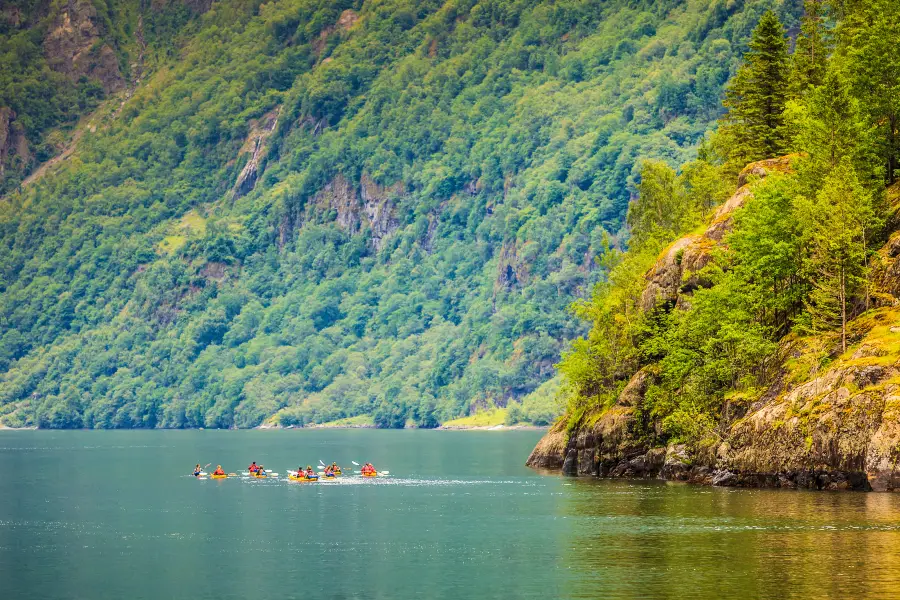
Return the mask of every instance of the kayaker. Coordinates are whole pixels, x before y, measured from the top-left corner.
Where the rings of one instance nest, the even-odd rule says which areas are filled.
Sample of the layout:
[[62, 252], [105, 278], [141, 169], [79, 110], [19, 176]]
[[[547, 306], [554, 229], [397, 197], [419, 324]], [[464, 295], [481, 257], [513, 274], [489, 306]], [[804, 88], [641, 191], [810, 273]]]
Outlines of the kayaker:
[[342, 471], [341, 467], [336, 464], [336, 462], [333, 462], [331, 466], [332, 474], [336, 474]]
[[217, 465], [216, 469], [213, 474], [214, 475], [224, 475], [226, 474], [222, 468], [221, 465]]
[[308, 465], [306, 471], [305, 476], [309, 479], [313, 478], [315, 477], [315, 473], [310, 465]]
[[326, 466], [324, 471], [324, 475], [327, 476], [333, 476], [334, 474], [333, 468], [330, 466]]
[[373, 465], [372, 464], [367, 462], [361, 470], [362, 473], [367, 475], [375, 473], [375, 469]]
[[193, 476], [198, 477], [200, 476], [202, 472], [202, 468], [200, 464], [198, 463], [195, 467], [195, 468], [193, 472]]
[[250, 473], [255, 473], [259, 471], [260, 467], [257, 465], [255, 461], [253, 461], [251, 465], [247, 468]]

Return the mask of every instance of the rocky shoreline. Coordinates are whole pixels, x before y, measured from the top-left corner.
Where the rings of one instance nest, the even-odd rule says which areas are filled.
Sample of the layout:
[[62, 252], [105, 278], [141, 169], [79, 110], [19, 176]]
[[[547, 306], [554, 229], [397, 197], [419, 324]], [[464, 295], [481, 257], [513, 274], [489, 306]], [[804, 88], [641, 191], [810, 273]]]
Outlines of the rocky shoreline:
[[553, 446], [558, 447], [560, 431], [549, 433], [533, 451], [526, 464], [534, 469], [556, 471], [568, 476], [589, 476], [611, 479], [655, 479], [711, 486], [745, 488], [769, 488], [838, 491], [893, 491], [892, 478], [876, 477], [872, 479], [865, 471], [821, 469], [801, 469], [773, 472], [734, 471], [716, 464], [697, 464], [685, 446], [681, 445], [626, 451], [612, 455], [599, 453], [596, 439], [589, 435], [577, 435], [572, 437], [559, 453], [552, 451]]

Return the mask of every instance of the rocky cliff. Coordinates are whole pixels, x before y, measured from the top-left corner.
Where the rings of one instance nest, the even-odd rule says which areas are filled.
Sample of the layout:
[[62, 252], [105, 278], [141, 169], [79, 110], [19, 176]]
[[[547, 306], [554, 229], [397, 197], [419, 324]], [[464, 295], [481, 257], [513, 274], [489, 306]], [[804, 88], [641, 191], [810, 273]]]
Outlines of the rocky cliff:
[[[840, 354], [839, 343], [830, 337], [788, 338], [780, 345], [781, 372], [773, 383], [752, 401], [734, 400], [724, 411], [722, 435], [699, 448], [680, 445], [655, 447], [637, 434], [644, 394], [654, 375], [651, 367], [637, 372], [612, 407], [596, 410], [572, 422], [564, 419], [550, 430], [533, 451], [526, 464], [537, 468], [562, 470], [565, 474], [607, 477], [649, 477], [725, 486], [874, 490], [881, 491], [900, 489], [900, 264], [900, 232], [896, 232], [880, 252], [872, 273], [876, 286], [873, 309], [851, 322], [852, 347]], [[720, 208], [704, 233], [683, 237], [668, 248], [647, 275], [642, 302], [646, 308], [663, 303], [675, 307], [688, 305], [697, 271], [710, 262], [710, 251], [724, 241], [733, 213], [752, 196], [754, 180], [790, 167], [788, 158], [751, 165], [741, 176], [742, 187]], [[900, 187], [888, 191], [894, 217], [900, 202]], [[821, 368], [823, 356], [834, 358]]]

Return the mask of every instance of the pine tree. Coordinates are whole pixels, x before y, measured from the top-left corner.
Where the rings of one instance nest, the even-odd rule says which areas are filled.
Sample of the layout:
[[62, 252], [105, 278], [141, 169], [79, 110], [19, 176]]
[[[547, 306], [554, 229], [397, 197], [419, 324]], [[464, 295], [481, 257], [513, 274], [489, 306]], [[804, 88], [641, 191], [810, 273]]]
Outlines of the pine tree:
[[844, 18], [838, 29], [839, 53], [845, 58], [853, 85], [855, 95], [859, 98], [870, 122], [877, 125], [881, 133], [880, 148], [888, 182], [896, 181], [900, 167], [900, 52], [896, 43], [900, 36], [900, 4], [895, 0], [848, 0], [843, 3]]
[[830, 331], [839, 328], [841, 332], [842, 352], [847, 349], [847, 325], [853, 300], [859, 298], [865, 290], [867, 273], [867, 243], [872, 237], [870, 231], [874, 218], [871, 194], [860, 184], [852, 166], [846, 159], [828, 177], [814, 200], [808, 201], [799, 200], [799, 213], [806, 229], [811, 251], [809, 258], [809, 272], [813, 274], [813, 289], [807, 301], [808, 329], [814, 332]]
[[[845, 159], [849, 160], [864, 186], [873, 189], [881, 187], [882, 171], [873, 128], [867, 124], [858, 100], [853, 96], [850, 83], [839, 60], [835, 59], [825, 73], [821, 85], [810, 89], [800, 111], [801, 116], [796, 124], [797, 134], [793, 143], [793, 149], [807, 157], [801, 164], [801, 171], [810, 188], [817, 188], [828, 174], [836, 168]], [[792, 102], [790, 112], [794, 111], [795, 106]]]
[[789, 67], [788, 45], [782, 24], [772, 11], [768, 11], [763, 16], [753, 33], [749, 51], [744, 56], [745, 62], [727, 87], [725, 105], [728, 111], [722, 122], [722, 133], [730, 140], [731, 152], [730, 161], [740, 166], [748, 162], [774, 157], [785, 153], [787, 144], [783, 113], [787, 99]]
[[827, 68], [827, 62], [831, 47], [829, 36], [825, 26], [825, 6], [824, 0], [805, 0], [804, 5], [805, 13], [802, 19], [800, 33], [797, 38], [794, 52], [791, 59], [790, 91], [792, 96], [797, 97], [804, 95], [809, 88], [821, 85], [824, 79]]

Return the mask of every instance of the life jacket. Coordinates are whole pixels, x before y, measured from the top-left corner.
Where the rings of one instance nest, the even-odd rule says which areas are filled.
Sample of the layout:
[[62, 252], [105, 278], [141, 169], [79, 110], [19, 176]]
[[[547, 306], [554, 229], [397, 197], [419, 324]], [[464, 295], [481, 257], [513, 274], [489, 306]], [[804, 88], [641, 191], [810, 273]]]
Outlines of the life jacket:
[[255, 464], [254, 464], [249, 467], [248, 466], [248, 471], [252, 472], [256, 472], [259, 471], [259, 466]]
[[218, 469], [215, 472], [214, 470], [214, 475], [223, 475], [225, 474], [224, 470]]

